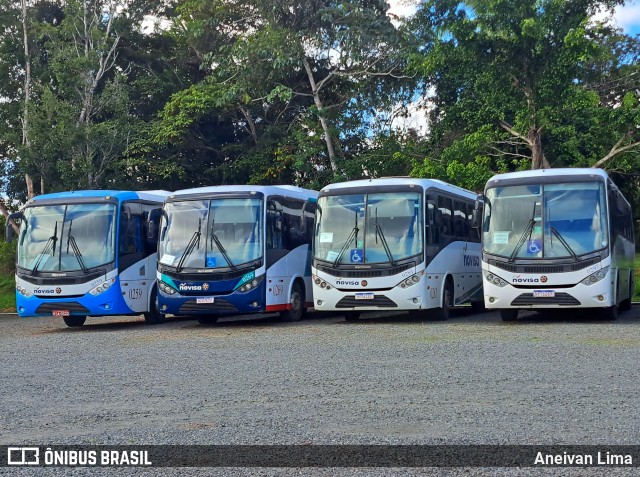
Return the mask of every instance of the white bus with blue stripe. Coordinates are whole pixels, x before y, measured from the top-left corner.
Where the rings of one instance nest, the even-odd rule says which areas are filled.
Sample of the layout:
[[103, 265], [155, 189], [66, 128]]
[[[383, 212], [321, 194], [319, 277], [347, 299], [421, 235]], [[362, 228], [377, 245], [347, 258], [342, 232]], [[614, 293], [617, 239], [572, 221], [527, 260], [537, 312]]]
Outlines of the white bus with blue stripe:
[[434, 319], [447, 319], [451, 307], [466, 302], [482, 306], [479, 232], [471, 224], [476, 194], [438, 180], [403, 178], [384, 178], [346, 182], [329, 185], [321, 190], [317, 207], [312, 266], [315, 310], [341, 311], [348, 321], [359, 319], [361, 311], [427, 310]]
[[632, 211], [630, 205], [605, 171], [591, 168], [559, 168], [525, 171], [496, 175], [488, 181], [484, 194], [484, 214], [482, 226], [484, 297], [486, 308], [498, 310], [504, 321], [516, 321], [519, 310], [586, 308], [598, 309], [611, 318], [617, 315], [618, 308], [629, 309], [635, 288], [634, 260], [635, 248]]
[[[157, 309], [155, 278], [157, 255], [157, 227], [163, 202], [170, 193], [165, 191], [140, 192], [105, 190], [82, 190], [41, 195], [29, 200], [21, 210], [10, 217], [21, 221], [18, 237], [16, 268], [16, 305], [18, 314], [23, 317], [46, 316], [61, 316], [68, 326], [82, 326], [88, 316], [130, 315], [144, 313], [148, 323], [161, 322], [165, 318]], [[7, 223], [6, 237], [9, 242], [13, 239], [13, 228]]]
[[291, 186], [238, 185], [206, 187], [176, 191], [169, 196], [164, 206], [160, 233], [158, 274], [160, 312], [176, 315], [195, 315], [201, 323], [213, 323], [222, 315], [278, 312], [285, 321], [298, 321], [312, 302], [310, 263], [310, 251], [317, 192]]

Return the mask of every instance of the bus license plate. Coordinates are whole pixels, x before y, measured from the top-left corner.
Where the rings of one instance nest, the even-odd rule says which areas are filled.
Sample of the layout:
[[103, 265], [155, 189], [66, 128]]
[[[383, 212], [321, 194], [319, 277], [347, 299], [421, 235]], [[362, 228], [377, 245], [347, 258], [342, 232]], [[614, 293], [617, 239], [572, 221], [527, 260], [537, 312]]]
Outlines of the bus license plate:
[[555, 291], [553, 290], [534, 290], [533, 293], [533, 297], [536, 298], [551, 298], [555, 297]]
[[196, 301], [197, 304], [213, 304], [214, 302], [214, 297], [205, 297], [203, 298], [197, 298]]
[[70, 311], [68, 310], [52, 310], [52, 316], [70, 316]]
[[358, 300], [373, 300], [375, 296], [374, 293], [368, 292], [356, 292], [355, 295], [355, 299]]

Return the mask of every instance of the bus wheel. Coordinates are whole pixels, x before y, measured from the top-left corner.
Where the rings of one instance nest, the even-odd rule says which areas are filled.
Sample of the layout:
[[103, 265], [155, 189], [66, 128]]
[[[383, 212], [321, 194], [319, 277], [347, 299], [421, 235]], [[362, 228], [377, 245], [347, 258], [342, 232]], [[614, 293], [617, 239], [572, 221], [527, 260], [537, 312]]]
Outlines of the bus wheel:
[[144, 313], [145, 320], [147, 324], [157, 324], [161, 323], [165, 321], [166, 315], [160, 312], [158, 308], [158, 302], [157, 289], [154, 285], [151, 295], [149, 305], [149, 312]]
[[86, 316], [65, 316], [64, 319], [65, 324], [69, 327], [78, 327], [83, 326], [86, 320]]
[[616, 305], [613, 305], [613, 306], [601, 309], [601, 316], [606, 320], [616, 320], [618, 316], [618, 312], [620, 307]]
[[345, 311], [344, 314], [345, 320], [348, 322], [354, 322], [359, 321], [360, 317], [360, 312], [358, 311]]
[[443, 293], [443, 303], [441, 308], [434, 309], [432, 315], [434, 319], [439, 321], [443, 321], [448, 319], [450, 314], [450, 310], [453, 306], [453, 296], [454, 298], [453, 282], [449, 277], [446, 281], [445, 286]]
[[500, 309], [499, 312], [502, 321], [509, 322], [513, 322], [517, 320], [518, 314], [518, 310], [516, 309]]
[[289, 302], [290, 304], [290, 308], [280, 313], [281, 320], [285, 322], [292, 322], [299, 321], [302, 317], [304, 313], [304, 299], [302, 294], [302, 290], [300, 286], [297, 282], [294, 282], [292, 289], [290, 298]]
[[210, 316], [199, 316], [197, 319], [200, 324], [207, 325], [215, 324], [218, 320], [218, 316], [212, 316], [208, 315]]

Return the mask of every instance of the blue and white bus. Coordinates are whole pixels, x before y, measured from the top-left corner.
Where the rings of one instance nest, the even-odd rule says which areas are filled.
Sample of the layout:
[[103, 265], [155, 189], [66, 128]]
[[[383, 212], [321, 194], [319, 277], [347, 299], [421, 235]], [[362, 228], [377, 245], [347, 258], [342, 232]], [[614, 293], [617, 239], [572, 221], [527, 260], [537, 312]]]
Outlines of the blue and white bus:
[[520, 309], [537, 310], [541, 309], [586, 308], [598, 309], [612, 319], [616, 316], [618, 308], [629, 309], [635, 288], [634, 259], [635, 253], [633, 219], [630, 205], [604, 170], [589, 168], [559, 168], [525, 171], [496, 175], [488, 181], [484, 194], [484, 214], [482, 226], [484, 297], [486, 308], [498, 310], [504, 321], [516, 321]]
[[476, 308], [481, 306], [480, 240], [477, 229], [471, 227], [476, 194], [438, 180], [403, 178], [384, 178], [332, 184], [322, 189], [318, 201], [312, 265], [315, 310], [342, 311], [348, 321], [358, 320], [361, 311], [386, 310], [425, 310], [434, 319], [447, 319], [451, 307], [468, 301]]
[[201, 323], [214, 323], [220, 315], [266, 312], [279, 312], [284, 321], [295, 321], [300, 319], [307, 307], [312, 306], [312, 294], [310, 266], [310, 250], [317, 196], [317, 192], [290, 186], [217, 186], [183, 190], [172, 193], [165, 202], [160, 232], [158, 272], [159, 306], [162, 313], [177, 315], [196, 315]]
[[[69, 327], [82, 326], [88, 316], [126, 315], [144, 313], [147, 323], [162, 322], [165, 316], [157, 311], [155, 272], [157, 257], [157, 230], [163, 202], [170, 192], [160, 191], [139, 192], [106, 190], [83, 190], [42, 195], [29, 200], [21, 210], [10, 217], [21, 221], [18, 237], [16, 268], [16, 303], [18, 314], [23, 317], [42, 316], [61, 316]], [[13, 229], [7, 224], [6, 237], [9, 242], [13, 239]]]

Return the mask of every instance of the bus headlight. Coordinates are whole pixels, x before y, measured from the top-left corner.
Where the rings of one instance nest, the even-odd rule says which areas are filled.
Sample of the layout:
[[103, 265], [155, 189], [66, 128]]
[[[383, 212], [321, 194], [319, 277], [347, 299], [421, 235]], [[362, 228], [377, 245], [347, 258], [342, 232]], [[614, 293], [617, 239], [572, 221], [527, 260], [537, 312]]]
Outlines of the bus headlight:
[[109, 289], [111, 285], [115, 282], [115, 278], [111, 278], [113, 279], [108, 280], [93, 288], [89, 293], [94, 296], [98, 295]]
[[158, 281], [158, 286], [162, 292], [168, 295], [173, 295], [178, 292], [174, 288], [167, 284], [163, 281]]
[[237, 290], [238, 292], [243, 293], [247, 292], [257, 287], [263, 281], [264, 275], [261, 276], [253, 279], [247, 282], [240, 286]]
[[484, 277], [487, 281], [488, 282], [500, 287], [504, 287], [508, 284], [505, 280], [498, 276], [485, 270], [483, 270], [483, 275]]
[[331, 289], [331, 285], [327, 283], [327, 282], [316, 276], [312, 277], [314, 284], [324, 290], [329, 290]]
[[32, 293], [18, 285], [17, 287], [16, 285], [16, 291], [26, 298], [28, 298], [32, 296]]
[[420, 279], [419, 275], [415, 274], [415, 275], [409, 277], [405, 279], [396, 285], [396, 287], [399, 286], [402, 288], [407, 288], [412, 286], [416, 284], [420, 281]]
[[587, 286], [593, 285], [593, 284], [598, 282], [605, 278], [608, 272], [610, 267], [606, 266], [584, 279], [581, 283]]

